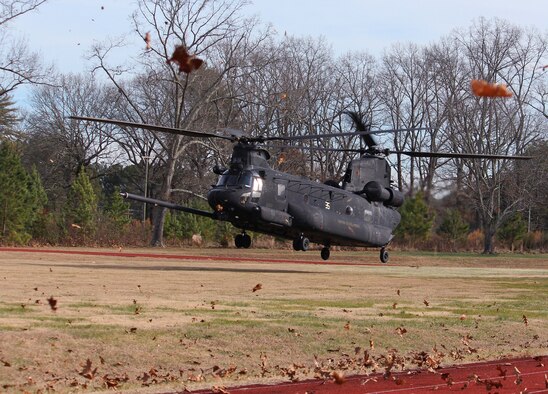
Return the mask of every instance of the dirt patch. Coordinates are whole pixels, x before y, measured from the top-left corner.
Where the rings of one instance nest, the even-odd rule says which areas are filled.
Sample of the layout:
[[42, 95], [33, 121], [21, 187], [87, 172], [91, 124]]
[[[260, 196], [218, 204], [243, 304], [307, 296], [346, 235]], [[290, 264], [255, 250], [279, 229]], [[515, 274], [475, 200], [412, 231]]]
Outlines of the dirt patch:
[[[161, 253], [220, 257], [221, 260], [72, 255], [1, 252], [0, 264], [0, 388], [9, 392], [44, 390], [50, 388], [62, 393], [77, 390], [99, 391], [114, 387], [122, 390], [143, 391], [206, 387], [312, 377], [321, 371], [369, 372], [386, 368], [383, 362], [390, 354], [398, 360], [397, 368], [417, 366], [417, 354], [428, 355], [440, 365], [498, 357], [547, 354], [548, 339], [545, 329], [548, 319], [545, 303], [548, 286], [548, 270], [545, 259], [518, 257], [514, 265], [505, 257], [476, 258], [479, 262], [468, 256], [392, 255], [391, 264], [367, 266], [352, 263], [377, 261], [374, 253], [333, 252], [334, 261], [349, 265], [267, 263], [273, 251], [193, 250], [168, 250]], [[291, 251], [276, 251], [275, 259], [296, 260], [313, 256]], [[365, 351], [376, 363], [365, 363]], [[48, 299], [57, 301], [54, 311]]]

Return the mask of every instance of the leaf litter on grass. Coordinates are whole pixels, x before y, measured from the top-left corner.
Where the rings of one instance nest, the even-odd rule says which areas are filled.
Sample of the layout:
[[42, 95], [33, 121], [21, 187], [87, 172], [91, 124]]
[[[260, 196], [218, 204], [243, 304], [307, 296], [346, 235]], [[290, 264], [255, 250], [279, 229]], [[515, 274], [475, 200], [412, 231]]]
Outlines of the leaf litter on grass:
[[[19, 329], [5, 328], [0, 331], [0, 339], [9, 345], [0, 350], [1, 368], [8, 373], [0, 382], [7, 391], [53, 389], [62, 392], [76, 387], [80, 390], [140, 390], [149, 387], [227, 387], [235, 382], [260, 382], [276, 380], [298, 380], [315, 376], [327, 380], [358, 373], [381, 372], [392, 380], [394, 371], [413, 367], [434, 370], [444, 364], [479, 360], [508, 354], [519, 355], [546, 349], [547, 339], [543, 329], [547, 320], [546, 314], [528, 312], [538, 305], [524, 297], [530, 290], [525, 284], [509, 293], [505, 290], [515, 281], [509, 268], [482, 271], [483, 276], [457, 268], [422, 269], [419, 276], [411, 267], [368, 267], [318, 266], [312, 271], [295, 266], [231, 262], [231, 270], [227, 272], [225, 263], [132, 260], [130, 265], [119, 259], [93, 257], [95, 264], [82, 256], [72, 262], [46, 258], [40, 261], [29, 256], [12, 263], [0, 259], [0, 276], [17, 277], [16, 282], [2, 289], [3, 301], [18, 305], [34, 296], [36, 284], [44, 291], [64, 300], [54, 317], [48, 304], [28, 306], [23, 314], [9, 308], [0, 313], [0, 324], [17, 320]], [[518, 300], [525, 313], [507, 313], [503, 321], [497, 320], [506, 303]], [[256, 283], [269, 290], [257, 298], [248, 283]], [[497, 303], [498, 312], [481, 301], [486, 297], [504, 300]], [[546, 271], [543, 277], [536, 269], [533, 280], [546, 283]], [[36, 359], [35, 354], [47, 354], [46, 359]], [[42, 267], [47, 276], [35, 275]], [[456, 301], [469, 300], [461, 306]]]

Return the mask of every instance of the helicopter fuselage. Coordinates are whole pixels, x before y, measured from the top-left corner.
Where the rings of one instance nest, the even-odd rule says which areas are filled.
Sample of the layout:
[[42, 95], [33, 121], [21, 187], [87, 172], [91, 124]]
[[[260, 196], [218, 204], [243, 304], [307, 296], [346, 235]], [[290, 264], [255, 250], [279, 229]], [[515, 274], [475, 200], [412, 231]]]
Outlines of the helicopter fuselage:
[[393, 236], [392, 232], [400, 222], [400, 215], [393, 207], [387, 206], [381, 201], [369, 201], [363, 194], [313, 181], [309, 179], [274, 170], [265, 164], [267, 157], [262, 157], [266, 151], [248, 147], [237, 151], [230, 168], [224, 171], [221, 175], [217, 184], [208, 193], [208, 202], [219, 219], [228, 221], [240, 229], [259, 232], [294, 240], [304, 236], [312, 242], [325, 245], [358, 246], [367, 246], [382, 247], [389, 243]]

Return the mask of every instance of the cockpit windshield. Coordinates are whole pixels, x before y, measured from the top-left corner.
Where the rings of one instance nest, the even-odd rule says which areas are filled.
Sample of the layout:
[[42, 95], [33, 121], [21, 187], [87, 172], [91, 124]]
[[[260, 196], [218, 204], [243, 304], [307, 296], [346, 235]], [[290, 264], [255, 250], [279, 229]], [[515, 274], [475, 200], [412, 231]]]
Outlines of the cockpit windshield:
[[218, 181], [217, 186], [234, 186], [251, 187], [253, 180], [253, 174], [249, 171], [245, 171], [238, 173], [231, 173], [228, 171], [221, 175]]

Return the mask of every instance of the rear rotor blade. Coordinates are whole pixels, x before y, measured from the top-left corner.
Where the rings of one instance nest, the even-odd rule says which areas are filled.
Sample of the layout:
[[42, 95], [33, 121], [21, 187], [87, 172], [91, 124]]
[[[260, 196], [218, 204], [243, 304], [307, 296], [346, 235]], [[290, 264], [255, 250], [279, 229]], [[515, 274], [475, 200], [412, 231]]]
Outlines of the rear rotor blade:
[[422, 157], [445, 158], [458, 158], [481, 159], [504, 159], [525, 160], [529, 160], [533, 158], [530, 156], [520, 156], [506, 155], [484, 154], [462, 153], [431, 152], [411, 151], [389, 151], [390, 154], [403, 154], [412, 157]]
[[[357, 112], [351, 111], [347, 111], [346, 114], [350, 116], [356, 128], [356, 132], [369, 132], [371, 129], [371, 125], [365, 123], [363, 119], [363, 115], [362, 115]], [[370, 148], [375, 148], [378, 144], [373, 135], [369, 134], [361, 134], [362, 139], [366, 146]]]
[[225, 136], [216, 134], [182, 129], [153, 125], [117, 120], [111, 119], [99, 118], [76, 116], [69, 116], [70, 119], [87, 121], [117, 125], [123, 127], [131, 127], [144, 129], [154, 131], [164, 132], [192, 137], [203, 138], [218, 138], [233, 141], [234, 137]]

